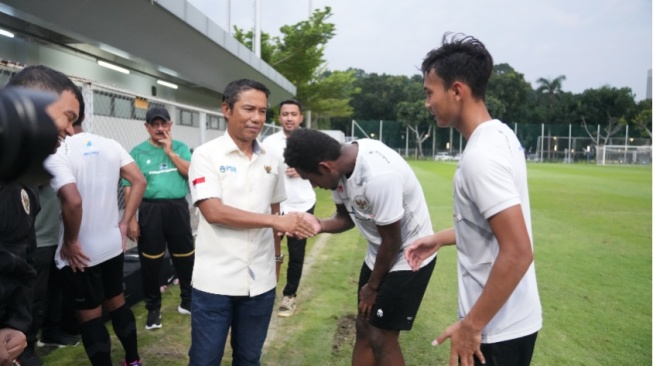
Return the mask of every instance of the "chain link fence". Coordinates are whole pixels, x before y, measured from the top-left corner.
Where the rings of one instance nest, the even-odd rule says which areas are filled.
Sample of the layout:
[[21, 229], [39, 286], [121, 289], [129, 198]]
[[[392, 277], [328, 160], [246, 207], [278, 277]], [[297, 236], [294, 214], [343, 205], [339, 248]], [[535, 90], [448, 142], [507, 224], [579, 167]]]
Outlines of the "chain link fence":
[[[643, 137], [629, 126], [623, 126], [606, 139], [604, 130], [605, 126], [595, 125], [588, 125], [587, 129], [581, 125], [567, 124], [544, 124], [508, 123], [520, 140], [527, 156], [528, 160], [533, 162], [596, 163], [597, 150], [596, 135], [601, 134], [600, 145], [651, 146], [651, 138]], [[438, 153], [445, 153], [452, 158], [462, 153], [466, 143], [461, 134], [453, 128], [437, 128], [434, 123], [430, 131], [426, 127], [418, 130], [419, 138], [413, 129], [403, 126], [400, 122], [381, 120], [352, 120], [350, 129], [347, 134], [348, 141], [363, 138], [378, 139], [404, 156], [418, 158], [437, 159]], [[649, 161], [641, 153], [637, 163]], [[420, 148], [418, 146], [420, 138], [423, 157], [419, 155]]]
[[[82, 124], [84, 131], [116, 140], [129, 152], [134, 147], [149, 138], [147, 131], [144, 125], [146, 112], [151, 107], [155, 106], [166, 107], [174, 123], [171, 132], [173, 138], [187, 144], [192, 151], [205, 142], [223, 135], [226, 130], [226, 121], [222, 113], [208, 110], [172, 101], [139, 94], [112, 86], [99, 83], [87, 79], [69, 75], [70, 79], [81, 89], [85, 105], [85, 118]], [[21, 70], [24, 66], [6, 61], [0, 61], [0, 85], [4, 86], [13, 74]], [[266, 123], [258, 140], [278, 131], [280, 127]], [[118, 184], [120, 209], [124, 209], [124, 196], [122, 186]], [[191, 215], [194, 230], [197, 224], [195, 215]], [[132, 242], [128, 242], [128, 249], [136, 245]]]

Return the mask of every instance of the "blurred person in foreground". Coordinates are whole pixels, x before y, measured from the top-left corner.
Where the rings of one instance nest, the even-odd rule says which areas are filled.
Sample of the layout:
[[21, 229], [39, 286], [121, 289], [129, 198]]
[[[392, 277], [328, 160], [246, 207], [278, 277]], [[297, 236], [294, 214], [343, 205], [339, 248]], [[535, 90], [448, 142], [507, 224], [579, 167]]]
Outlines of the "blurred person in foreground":
[[[293, 315], [296, 309], [296, 299], [303, 268], [307, 240], [288, 236], [287, 240], [288, 254], [288, 267], [286, 275], [286, 284], [283, 290], [283, 298], [277, 313], [278, 317], [288, 317]], [[281, 214], [293, 212], [306, 212], [312, 214], [315, 208], [316, 196], [314, 189], [309, 182], [301, 178], [294, 168], [286, 166], [284, 176], [287, 199], [281, 203]], [[283, 100], [279, 105], [279, 120], [282, 130], [266, 138], [263, 142], [264, 146], [278, 155], [283, 156], [289, 134], [298, 129], [303, 121], [302, 106], [296, 99]]]
[[[32, 258], [36, 245], [34, 226], [36, 216], [40, 209], [36, 187], [15, 182], [0, 182], [0, 260], [0, 365], [10, 365], [27, 347], [26, 334], [32, 323], [32, 306], [34, 281], [36, 274]], [[57, 99], [46, 107], [46, 113], [53, 121], [58, 134], [57, 147], [65, 137], [73, 133], [72, 125], [79, 117], [79, 103], [74, 94], [76, 87], [69, 78], [62, 73], [43, 65], [27, 66], [11, 77], [6, 87], [19, 87], [50, 92], [57, 95]], [[39, 363], [35, 353], [29, 352], [22, 357], [33, 359]]]
[[522, 146], [513, 131], [499, 120], [492, 119], [485, 104], [486, 87], [493, 68], [493, 59], [483, 43], [470, 36], [445, 34], [441, 47], [428, 53], [422, 64], [423, 84], [426, 95], [425, 105], [441, 128], [454, 127], [468, 141], [454, 177], [454, 227], [417, 241], [404, 252], [410, 264], [416, 271], [422, 261], [444, 245], [456, 245], [458, 254], [459, 321], [450, 326], [434, 341], [432, 345], [442, 344], [447, 338], [451, 339], [450, 365], [530, 365], [538, 332], [542, 325], [542, 313], [535, 274], [530, 209], [525, 156]]
[[281, 157], [266, 151], [256, 140], [264, 125], [268, 102], [269, 90], [265, 85], [250, 79], [239, 79], [228, 84], [223, 94], [222, 111], [227, 123], [227, 129], [224, 135], [202, 145], [195, 150], [192, 157], [189, 174], [193, 202], [201, 212], [196, 241], [196, 254], [192, 282], [192, 343], [189, 351], [190, 365], [220, 365], [230, 328], [233, 365], [260, 365], [261, 354], [273, 309], [280, 262], [280, 236], [275, 234], [290, 232], [300, 237], [313, 236], [313, 226], [297, 215], [279, 215], [279, 203], [286, 199], [283, 176], [286, 172]]
[[352, 360], [352, 365], [379, 365], [398, 366], [406, 364], [399, 342], [399, 332], [411, 330], [436, 262], [436, 253], [431, 253], [422, 263], [419, 269], [413, 272], [403, 255], [403, 249], [416, 239], [433, 234], [430, 217], [421, 185], [411, 168], [401, 156], [381, 142], [370, 139], [361, 139], [344, 145], [320, 131], [303, 129], [292, 132], [288, 139], [284, 156], [286, 163], [314, 186], [332, 191], [332, 198], [336, 206], [336, 213], [331, 218], [316, 220], [311, 214], [303, 214], [317, 227], [317, 232], [338, 233], [357, 227], [368, 243], [366, 256], [361, 267], [358, 286], [358, 315], [356, 319], [356, 338]]

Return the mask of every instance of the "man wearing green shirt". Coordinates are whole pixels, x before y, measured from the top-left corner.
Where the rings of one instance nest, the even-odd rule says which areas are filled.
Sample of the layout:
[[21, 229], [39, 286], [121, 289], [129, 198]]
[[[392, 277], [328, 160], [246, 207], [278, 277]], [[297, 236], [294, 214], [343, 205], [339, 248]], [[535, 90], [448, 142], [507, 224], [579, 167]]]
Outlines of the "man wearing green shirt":
[[[171, 136], [172, 121], [166, 108], [156, 106], [147, 110], [145, 126], [150, 138], [132, 149], [130, 153], [147, 180], [147, 187], [138, 214], [138, 221], [132, 219], [127, 236], [138, 242], [138, 246], [145, 302], [148, 313], [145, 330], [161, 328], [161, 317], [160, 312], [161, 304], [160, 281], [166, 243], [180, 283], [181, 293], [181, 302], [177, 310], [182, 314], [191, 314], [191, 290], [190, 283], [194, 261], [194, 248], [188, 203], [185, 198], [188, 192], [187, 177], [191, 154], [187, 145], [180, 141], [173, 140]], [[126, 198], [129, 194], [129, 184], [123, 181]]]

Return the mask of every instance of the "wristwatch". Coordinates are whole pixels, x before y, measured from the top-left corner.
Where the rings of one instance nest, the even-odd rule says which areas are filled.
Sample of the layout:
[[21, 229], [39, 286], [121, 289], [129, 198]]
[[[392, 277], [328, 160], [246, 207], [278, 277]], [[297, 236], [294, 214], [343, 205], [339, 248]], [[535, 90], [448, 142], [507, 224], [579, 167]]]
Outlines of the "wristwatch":
[[276, 256], [275, 257], [275, 261], [278, 263], [283, 263], [284, 259], [284, 254], [282, 253]]

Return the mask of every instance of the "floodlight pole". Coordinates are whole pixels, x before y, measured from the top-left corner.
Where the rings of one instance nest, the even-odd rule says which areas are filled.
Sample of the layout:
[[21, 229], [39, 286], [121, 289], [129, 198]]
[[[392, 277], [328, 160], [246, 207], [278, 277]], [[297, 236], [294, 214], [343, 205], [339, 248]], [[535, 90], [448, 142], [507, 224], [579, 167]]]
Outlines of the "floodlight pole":
[[255, 33], [254, 52], [257, 57], [261, 58], [261, 24], [260, 4], [260, 0], [255, 0]]

